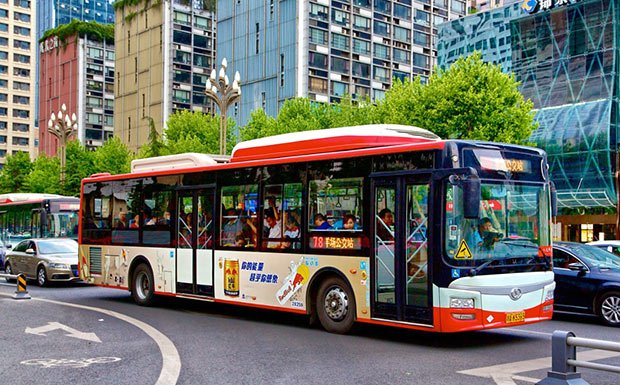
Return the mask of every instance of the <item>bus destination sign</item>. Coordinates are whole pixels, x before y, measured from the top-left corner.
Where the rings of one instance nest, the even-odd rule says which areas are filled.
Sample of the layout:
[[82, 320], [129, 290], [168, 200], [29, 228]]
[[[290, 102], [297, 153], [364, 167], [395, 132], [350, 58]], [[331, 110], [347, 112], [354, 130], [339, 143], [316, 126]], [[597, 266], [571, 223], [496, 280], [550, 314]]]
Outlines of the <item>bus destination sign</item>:
[[312, 248], [317, 249], [353, 250], [361, 248], [360, 239], [351, 237], [340, 237], [318, 236], [314, 236], [310, 238], [310, 244]]
[[521, 173], [526, 173], [531, 172], [531, 163], [529, 160], [519, 159], [510, 159], [498, 157], [494, 157], [480, 156], [479, 160], [482, 168], [490, 170], [499, 171], [507, 171]]

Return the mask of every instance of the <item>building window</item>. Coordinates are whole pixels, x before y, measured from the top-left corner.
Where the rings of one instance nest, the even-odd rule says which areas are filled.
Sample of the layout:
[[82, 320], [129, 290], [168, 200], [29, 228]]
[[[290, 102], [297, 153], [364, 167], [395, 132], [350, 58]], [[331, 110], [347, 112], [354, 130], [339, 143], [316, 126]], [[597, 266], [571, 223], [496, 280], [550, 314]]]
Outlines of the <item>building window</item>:
[[390, 26], [386, 23], [374, 20], [374, 34], [377, 35], [386, 37], [390, 37]]
[[25, 82], [23, 82], [13, 81], [13, 89], [16, 90], [29, 91], [30, 89], [30, 84]]
[[335, 96], [341, 97], [348, 94], [349, 92], [348, 90], [349, 86], [347, 83], [343, 83], [334, 81], [332, 81], [332, 94]]
[[14, 32], [16, 35], [29, 36], [30, 36], [30, 28], [18, 26], [14, 26]]
[[284, 54], [280, 54], [280, 86], [282, 87], [284, 86], [285, 78], [285, 61]]
[[310, 4], [310, 17], [316, 19], [323, 21], [328, 21], [328, 8], [325, 6], [317, 4], [311, 3]]
[[138, 77], [138, 68], [137, 55], [134, 59], [134, 65], [135, 69], [134, 76], [134, 83], [137, 83]]
[[95, 59], [103, 59], [103, 50], [98, 48], [90, 47], [88, 49], [88, 56]]
[[259, 23], [256, 23], [255, 25], [256, 41], [255, 45], [256, 43], [255, 53], [258, 54], [259, 54], [260, 36], [260, 27]]
[[13, 125], [12, 130], [16, 132], [29, 132], [29, 124], [21, 123], [13, 123]]
[[0, 37], [0, 46], [7, 46], [9, 45], [9, 41], [8, 38], [4, 37]]
[[131, 48], [130, 31], [128, 31], [127, 34], [127, 45], [128, 53], [132, 52], [131, 51]]
[[145, 113], [145, 106], [146, 104], [145, 95], [143, 92], [142, 97], [142, 117], [144, 118], [146, 116]]
[[370, 30], [371, 22], [370, 24], [370, 19], [362, 16], [357, 15], [353, 15], [353, 25], [356, 29], [365, 31], [369, 32]]
[[393, 48], [393, 60], [400, 63], [406, 64], [410, 64], [410, 55], [408, 51], [403, 50], [395, 48]]
[[266, 110], [266, 94], [265, 92], [261, 92], [261, 105], [263, 110]]
[[394, 30], [393, 34], [395, 40], [403, 41], [404, 42], [409, 43], [411, 39], [411, 31], [408, 29], [396, 26], [394, 26]]
[[350, 20], [349, 19], [349, 13], [343, 12], [339, 10], [335, 9], [332, 9], [332, 23], [336, 25], [343, 26], [348, 28]]
[[274, 0], [270, 0], [270, 20], [273, 21], [274, 19], [274, 13], [275, 7]]
[[27, 14], [19, 12], [14, 12], [14, 20], [27, 23], [31, 21], [31, 16]]
[[381, 44], [375, 43], [374, 44], [374, 56], [378, 58], [383, 59], [389, 60], [390, 56], [389, 47]]
[[97, 108], [102, 108], [103, 104], [102, 99], [97, 97], [89, 96], [87, 96], [86, 99], [86, 103], [88, 107]]
[[345, 35], [343, 35], [336, 33], [332, 33], [332, 47], [338, 49], [348, 51], [349, 49], [349, 37]]
[[314, 52], [310, 52], [309, 55], [309, 66], [321, 69], [327, 69], [327, 65], [328, 61], [327, 55], [321, 54]]
[[12, 143], [13, 145], [28, 146], [29, 144], [29, 138], [15, 137], [15, 135], [12, 139]]
[[18, 54], [15, 53], [13, 58], [14, 62], [25, 64], [29, 64], [30, 62], [30, 56], [26, 55]]
[[323, 45], [327, 45], [328, 41], [328, 32], [324, 30], [314, 28], [310, 28], [310, 42], [316, 44]]
[[8, 116], [8, 108], [4, 107], [0, 107], [0, 116]]
[[30, 117], [30, 111], [26, 110], [17, 109], [13, 108], [13, 117], [18, 118], [26, 119]]
[[8, 74], [8, 66], [4, 65], [0, 65], [0, 74], [5, 75], [3, 74]]
[[401, 19], [406, 20], [410, 20], [411, 16], [411, 8], [408, 7], [395, 2], [394, 5], [394, 16]]
[[7, 102], [8, 100], [8, 94], [4, 93], [0, 93], [0, 102]]
[[332, 57], [331, 66], [331, 70], [337, 72], [341, 73], [348, 74], [349, 72], [350, 63], [348, 59], [345, 59], [337, 57]]
[[318, 78], [310, 77], [309, 86], [310, 91], [313, 92], [325, 94], [327, 91], [328, 83], [326, 79], [322, 79]]
[[26, 96], [14, 95], [13, 98], [13, 103], [17, 104], [28, 105], [30, 104], [30, 98]]
[[14, 39], [14, 48], [25, 50], [29, 50], [30, 48], [30, 42]]
[[370, 55], [370, 42], [363, 40], [353, 38], [353, 52], [358, 54], [365, 55]]

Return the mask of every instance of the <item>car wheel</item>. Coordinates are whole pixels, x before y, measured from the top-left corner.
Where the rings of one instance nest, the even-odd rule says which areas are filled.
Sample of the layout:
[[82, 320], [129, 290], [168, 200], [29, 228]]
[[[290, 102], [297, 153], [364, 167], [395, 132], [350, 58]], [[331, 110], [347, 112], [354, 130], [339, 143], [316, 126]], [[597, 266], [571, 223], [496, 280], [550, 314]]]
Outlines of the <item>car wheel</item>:
[[154, 286], [154, 281], [152, 272], [149, 266], [145, 264], [141, 264], [136, 267], [133, 275], [132, 286], [132, 297], [137, 304], [143, 306], [149, 306], [153, 305], [155, 301]]
[[[5, 270], [5, 274], [12, 275], [14, 274], [12, 268], [11, 264], [8, 262], [6, 262], [4, 269]], [[5, 278], [7, 282], [12, 283], [16, 282], [15, 281], [15, 279]]]
[[615, 292], [606, 292], [600, 299], [598, 309], [598, 313], [604, 323], [610, 326], [620, 326], [620, 292]]
[[355, 304], [351, 289], [347, 283], [342, 279], [338, 277], [330, 277], [323, 281], [318, 291], [316, 305], [316, 309], [319, 321], [325, 330], [332, 333], [344, 334], [350, 331], [354, 323], [355, 311]]
[[47, 286], [49, 282], [45, 268], [46, 267], [40, 266], [37, 270], [37, 283], [42, 287]]

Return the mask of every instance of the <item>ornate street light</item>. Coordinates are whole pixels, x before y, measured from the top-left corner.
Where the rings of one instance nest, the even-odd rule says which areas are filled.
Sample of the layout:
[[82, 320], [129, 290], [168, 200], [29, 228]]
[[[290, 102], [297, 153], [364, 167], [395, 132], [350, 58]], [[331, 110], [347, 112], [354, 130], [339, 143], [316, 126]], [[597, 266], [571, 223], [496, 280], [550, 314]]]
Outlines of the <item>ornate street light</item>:
[[212, 70], [209, 78], [206, 83], [206, 95], [216, 103], [220, 111], [220, 155], [226, 155], [227, 123], [227, 111], [230, 105], [237, 101], [241, 97], [240, 82], [240, 76], [238, 71], [236, 71], [232, 85], [229, 82], [228, 76], [226, 74], [227, 62], [226, 58], [223, 58], [219, 72], [219, 77], [216, 78], [216, 69]]
[[74, 112], [70, 117], [67, 113], [67, 106], [63, 103], [60, 111], [55, 115], [53, 111], [50, 118], [48, 121], [48, 132], [58, 138], [58, 144], [60, 160], [60, 183], [64, 188], [65, 176], [66, 152], [66, 145], [68, 140], [77, 129], [77, 117]]

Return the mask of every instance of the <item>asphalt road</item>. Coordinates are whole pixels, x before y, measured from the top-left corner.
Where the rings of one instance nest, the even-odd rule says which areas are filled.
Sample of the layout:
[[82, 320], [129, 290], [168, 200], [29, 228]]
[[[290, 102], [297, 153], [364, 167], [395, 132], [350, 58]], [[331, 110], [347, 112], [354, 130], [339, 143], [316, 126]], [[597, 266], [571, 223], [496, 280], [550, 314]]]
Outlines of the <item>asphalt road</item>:
[[[157, 307], [146, 308], [134, 305], [128, 292], [79, 284], [57, 285], [47, 288], [28, 286], [31, 300], [13, 300], [14, 285], [1, 282], [0, 286], [0, 342], [3, 352], [0, 361], [1, 383], [56, 384], [287, 384], [482, 384], [517, 385], [532, 384], [545, 377], [550, 367], [551, 333], [555, 330], [571, 330], [578, 336], [620, 342], [620, 330], [601, 325], [595, 318], [564, 315], [545, 323], [492, 331], [441, 335], [391, 328], [363, 325], [347, 336], [329, 334], [319, 328], [309, 328], [306, 317], [288, 314], [171, 298], [161, 300]], [[620, 374], [582, 369], [583, 379], [593, 385], [620, 385]], [[578, 358], [620, 366], [620, 354], [579, 349]]]

